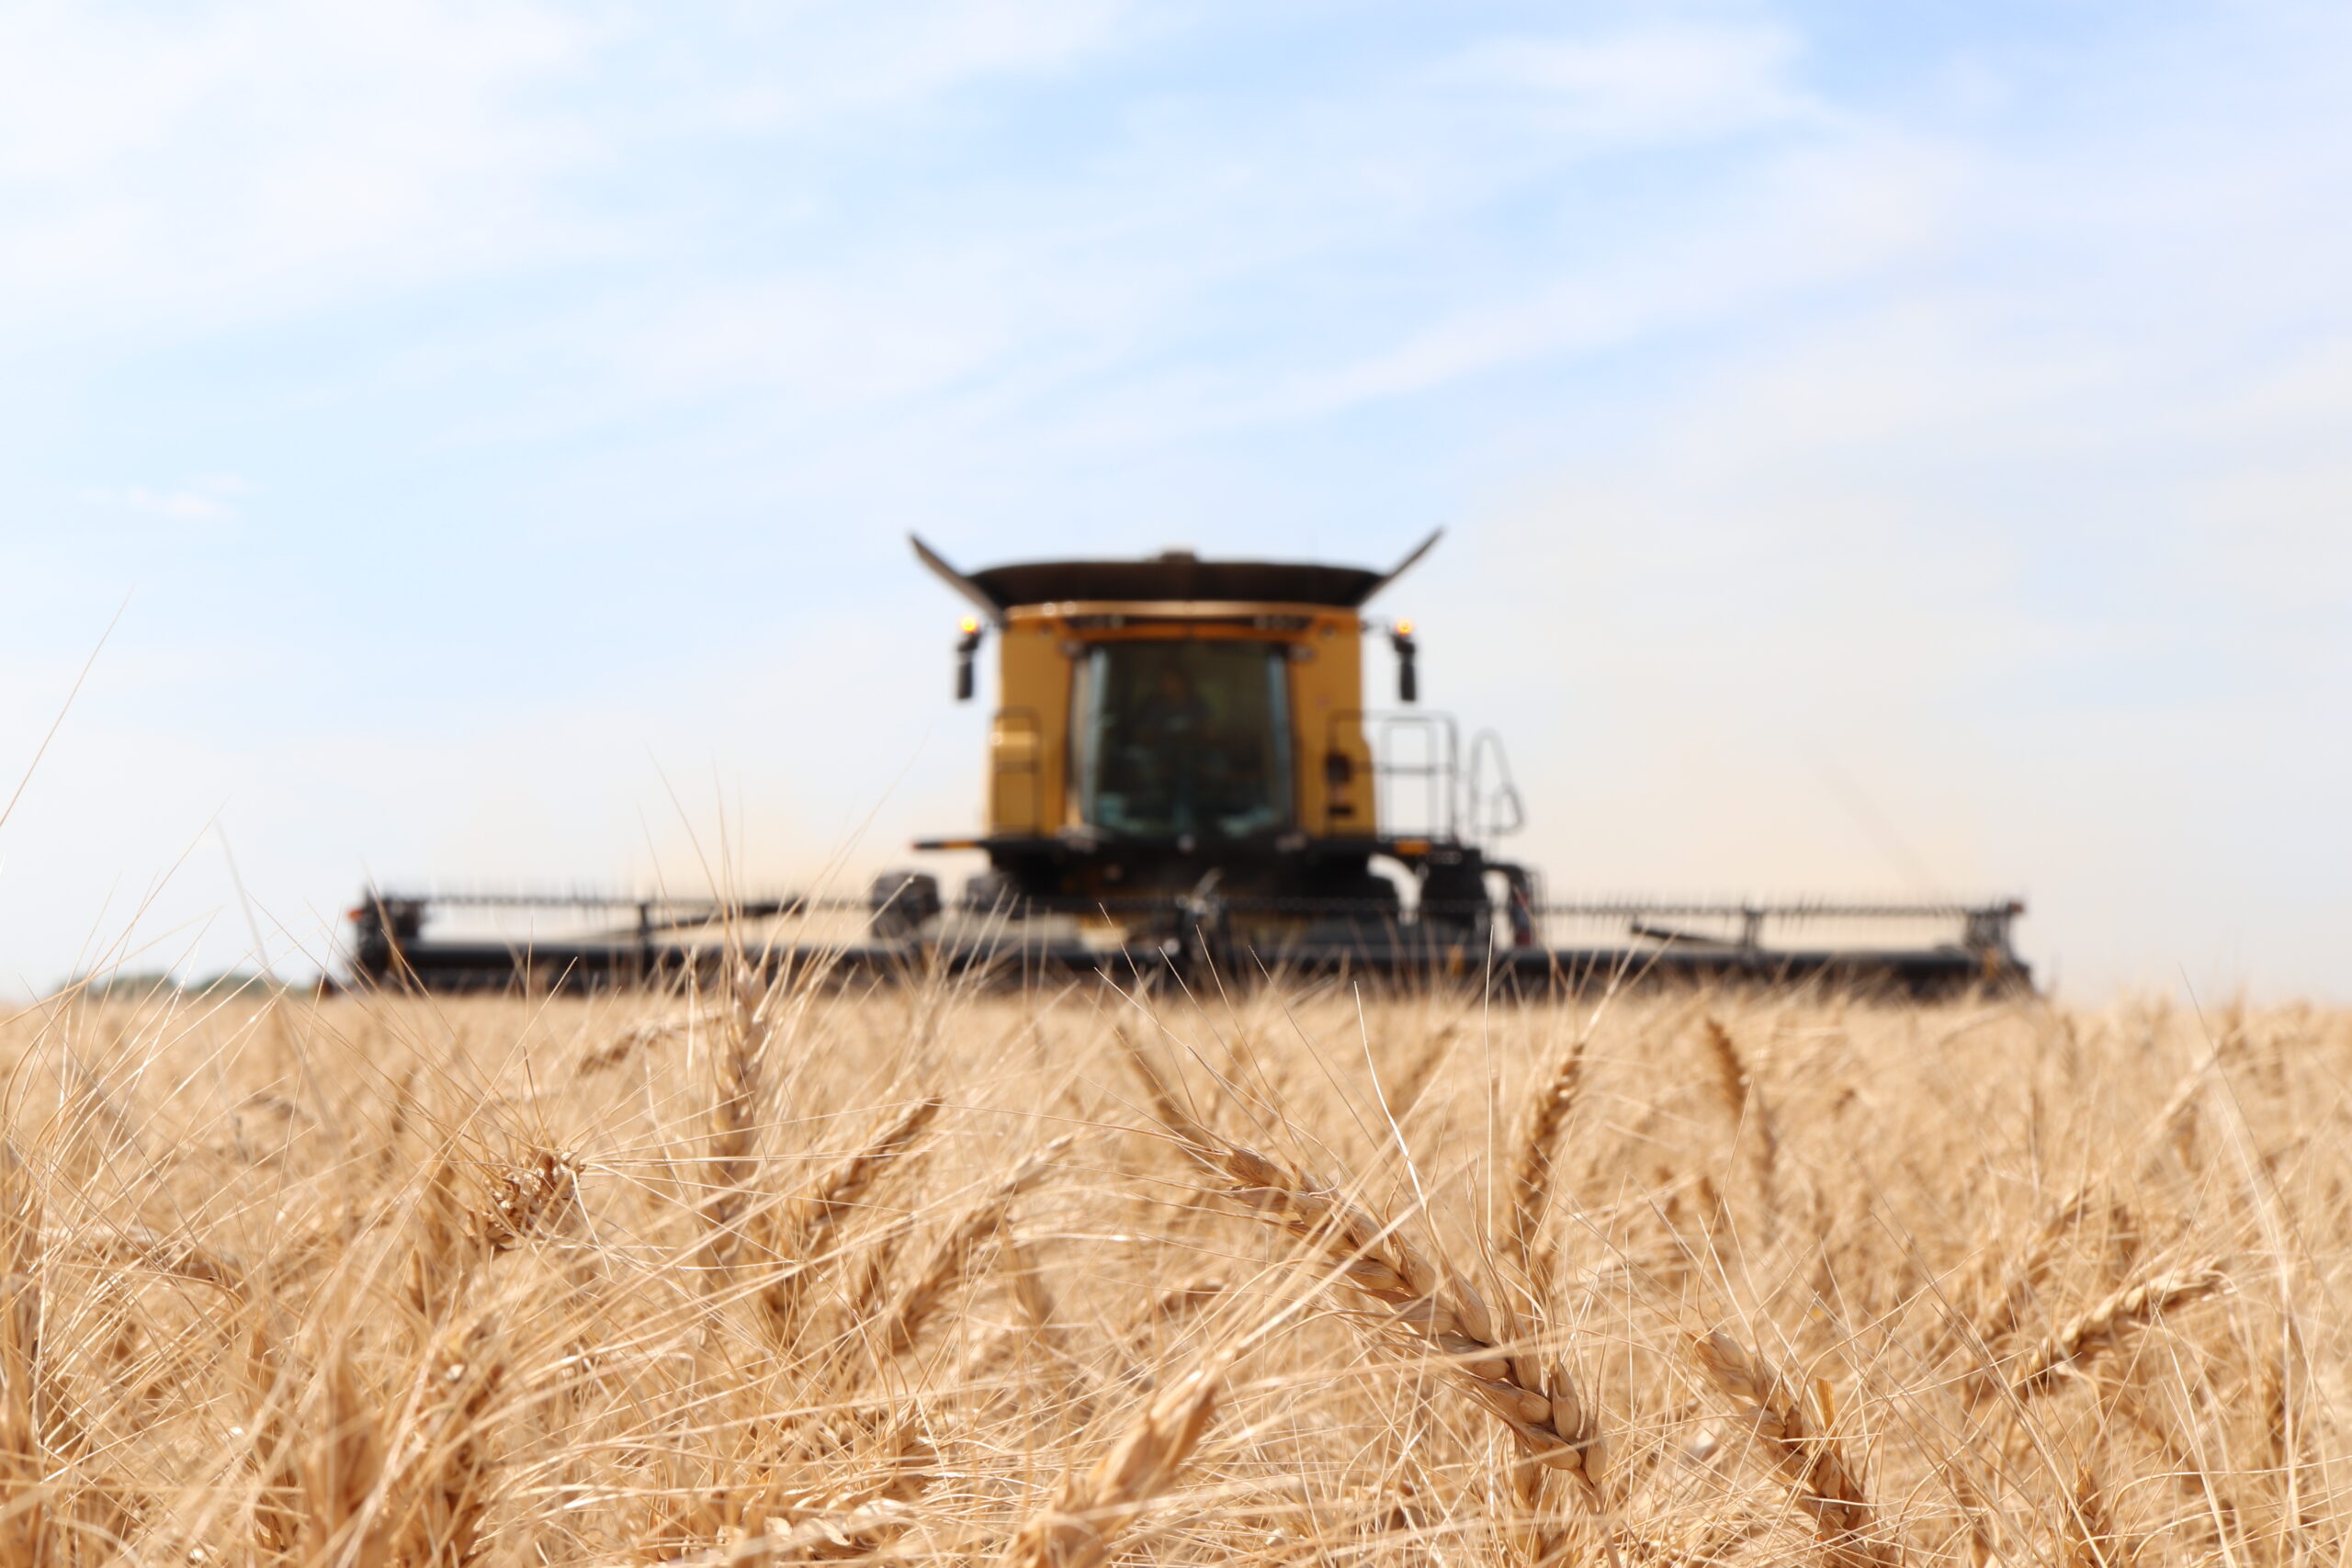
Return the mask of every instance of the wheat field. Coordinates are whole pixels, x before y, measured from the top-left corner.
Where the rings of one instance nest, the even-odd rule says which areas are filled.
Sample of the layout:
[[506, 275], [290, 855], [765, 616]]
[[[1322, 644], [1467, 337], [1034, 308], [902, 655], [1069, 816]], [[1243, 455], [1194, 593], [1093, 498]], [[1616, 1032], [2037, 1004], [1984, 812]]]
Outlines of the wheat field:
[[1667, 992], [1521, 1001], [1297, 983], [1228, 994], [1106, 987], [984, 990], [944, 980], [884, 990], [797, 983], [585, 999], [218, 995], [43, 1001], [0, 1029], [8, 1145], [0, 1162], [0, 1562], [375, 1565], [877, 1562], [1387, 1564], [2281, 1565], [2343, 1562], [2352, 1015], [2309, 1008], [1986, 1000], [1929, 1008], [1813, 995]]

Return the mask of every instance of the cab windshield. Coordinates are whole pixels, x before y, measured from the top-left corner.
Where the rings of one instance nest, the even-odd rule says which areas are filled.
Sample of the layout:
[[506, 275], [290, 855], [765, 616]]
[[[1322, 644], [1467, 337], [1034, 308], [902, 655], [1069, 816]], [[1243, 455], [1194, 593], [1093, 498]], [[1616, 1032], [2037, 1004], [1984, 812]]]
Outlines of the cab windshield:
[[1085, 822], [1106, 833], [1125, 837], [1240, 837], [1285, 828], [1293, 819], [1286, 656], [1282, 645], [1236, 640], [1167, 640], [1097, 644], [1080, 661], [1074, 697], [1081, 809]]

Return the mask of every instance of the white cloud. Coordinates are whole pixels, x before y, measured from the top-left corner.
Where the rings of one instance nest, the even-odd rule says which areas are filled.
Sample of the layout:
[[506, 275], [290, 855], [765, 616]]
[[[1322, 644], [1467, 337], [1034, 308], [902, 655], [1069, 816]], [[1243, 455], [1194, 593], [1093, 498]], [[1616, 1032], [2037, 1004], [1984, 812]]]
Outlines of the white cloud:
[[175, 519], [191, 520], [209, 520], [232, 515], [232, 508], [224, 502], [209, 496], [187, 491], [158, 492], [133, 486], [121, 493], [122, 503], [134, 510]]
[[1799, 36], [1786, 28], [1670, 23], [1606, 33], [1491, 40], [1456, 56], [1448, 73], [1488, 90], [1505, 92], [1507, 105], [1532, 116], [1555, 133], [1570, 132], [1612, 142], [1698, 140], [1826, 115], [1824, 105], [1794, 85], [1792, 70], [1802, 54]]
[[1670, 231], [1655, 231], [1596, 261], [1564, 262], [1557, 275], [1502, 299], [1479, 300], [1415, 327], [1400, 341], [1338, 367], [1313, 371], [1270, 395], [1264, 409], [1290, 416], [1326, 412], [1367, 400], [1434, 391], [1454, 381], [1514, 366], [1566, 359], [1762, 310], [1804, 291], [1853, 283], [1917, 258], [1945, 236], [1970, 174], [1963, 152], [1881, 130], [1774, 156], [1738, 197], [1677, 212]]
[[84, 502], [102, 509], [122, 511], [184, 523], [221, 522], [237, 516], [240, 502], [256, 488], [239, 475], [225, 473], [198, 475], [181, 485], [158, 489], [141, 485], [85, 489], [80, 495]]
[[[754, 390], [776, 397], [779, 417], [892, 409], [948, 398], [977, 419], [1033, 419], [1047, 405], [1067, 446], [1091, 449], [1330, 413], [1363, 402], [1432, 391], [1487, 372], [1655, 337], [1877, 271], [1931, 244], [1966, 167], [1960, 152], [1824, 109], [1793, 85], [1802, 51], [1787, 29], [1679, 25], [1483, 44], [1336, 90], [1307, 88], [1232, 117], [1198, 104], [1147, 101], [1126, 116], [1126, 133], [1059, 178], [910, 193], [854, 255], [805, 255], [679, 297], [624, 303], [587, 340], [611, 345], [616, 380], [660, 399]], [[1763, 172], [1727, 197], [1713, 185], [1660, 194], [1653, 223], [1634, 236], [1584, 233], [1572, 210], [1506, 256], [1464, 248], [1462, 271], [1369, 296], [1351, 313], [1300, 281], [1479, 233], [1578, 169], [1690, 141], [1754, 138]]]
[[11, 7], [0, 15], [0, 202], [10, 215], [11, 243], [0, 266], [0, 331], [13, 335], [119, 334], [288, 312], [391, 282], [447, 276], [517, 252], [552, 222], [539, 184], [582, 154], [580, 130], [527, 99], [580, 58], [592, 34], [557, 10], [519, 0], [380, 6], [236, 0], [227, 4], [145, 15], [62, 5]]
[[0, 336], [199, 332], [468, 277], [642, 253], [665, 242], [665, 205], [692, 202], [660, 188], [630, 193], [655, 211], [629, 216], [598, 183], [628, 179], [637, 158], [678, 152], [712, 135], [813, 127], [831, 118], [901, 111], [977, 80], [1062, 65], [1112, 39], [1125, 8], [1110, 0], [930, 0], [914, 7], [814, 4], [718, 13], [686, 22], [663, 6], [582, 9], [529, 0], [423, 0], [390, 6], [348, 0], [229, 0], [142, 15], [40, 1], [0, 10], [0, 208], [11, 237], [0, 258]]
[[1136, 25], [1136, 7], [1123, 0], [906, 0], [882, 8], [845, 0], [805, 0], [737, 13], [732, 62], [702, 61], [700, 71], [721, 70], [708, 100], [712, 118], [739, 130], [805, 127], [844, 116], [905, 109], [978, 82], [1061, 70], [1121, 39]]

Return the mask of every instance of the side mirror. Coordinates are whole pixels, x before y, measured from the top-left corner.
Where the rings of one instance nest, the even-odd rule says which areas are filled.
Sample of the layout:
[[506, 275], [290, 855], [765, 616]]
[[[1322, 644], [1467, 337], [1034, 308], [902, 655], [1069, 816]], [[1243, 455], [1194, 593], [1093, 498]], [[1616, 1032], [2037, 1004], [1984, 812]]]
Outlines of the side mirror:
[[975, 656], [982, 639], [981, 623], [976, 617], [965, 617], [960, 626], [962, 635], [956, 648], [956, 662], [955, 695], [957, 702], [967, 702], [974, 696], [976, 685]]
[[1399, 620], [1391, 630], [1390, 640], [1397, 660], [1398, 698], [1401, 704], [1411, 705], [1418, 703], [1417, 644], [1414, 638], [1412, 624], [1409, 620]]

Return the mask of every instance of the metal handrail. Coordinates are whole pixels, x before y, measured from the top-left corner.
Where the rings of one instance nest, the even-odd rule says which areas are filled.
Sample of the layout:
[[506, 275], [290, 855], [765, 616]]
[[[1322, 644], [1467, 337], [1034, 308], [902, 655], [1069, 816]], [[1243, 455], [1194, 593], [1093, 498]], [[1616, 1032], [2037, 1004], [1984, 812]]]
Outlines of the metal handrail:
[[[1387, 837], [1415, 836], [1459, 840], [1463, 818], [1460, 796], [1462, 775], [1459, 726], [1453, 715], [1438, 711], [1404, 711], [1389, 709], [1347, 709], [1333, 713], [1327, 724], [1327, 751], [1340, 751], [1342, 739], [1351, 728], [1371, 761], [1374, 794], [1374, 819], [1380, 832]], [[1408, 825], [1400, 824], [1393, 780], [1422, 780], [1424, 821]], [[1402, 732], [1422, 733], [1430, 738], [1426, 761], [1398, 761], [1392, 751], [1392, 738]]]
[[[1479, 730], [1473, 738], [1465, 790], [1471, 840], [1479, 843], [1517, 833], [1526, 825], [1524, 803], [1516, 788], [1499, 734], [1491, 728]], [[1487, 803], [1491, 798], [1495, 807], [1495, 820], [1487, 818]], [[1491, 793], [1487, 787], [1487, 775], [1491, 770], [1495, 783]], [[1502, 818], [1502, 807], [1509, 807], [1507, 821]]]

